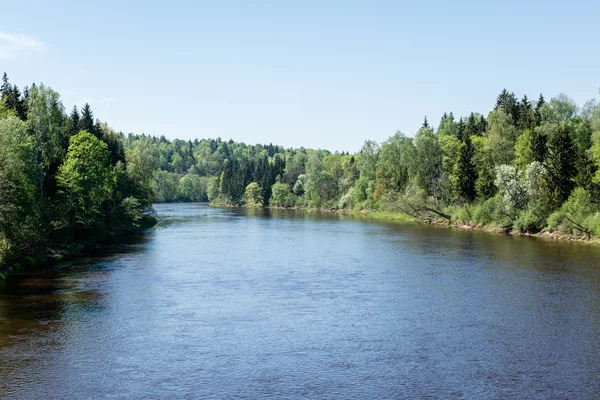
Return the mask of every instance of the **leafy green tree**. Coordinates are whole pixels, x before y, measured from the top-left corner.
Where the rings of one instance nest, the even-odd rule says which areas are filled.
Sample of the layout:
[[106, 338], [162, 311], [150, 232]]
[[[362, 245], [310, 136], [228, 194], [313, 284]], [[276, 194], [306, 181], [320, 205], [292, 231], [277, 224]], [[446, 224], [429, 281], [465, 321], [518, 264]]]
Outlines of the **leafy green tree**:
[[[378, 170], [381, 170], [384, 178], [384, 186], [386, 191], [402, 191], [408, 183], [414, 168], [416, 154], [412, 139], [406, 137], [402, 132], [399, 131], [380, 146], [378, 161]], [[419, 132], [426, 130], [432, 134], [432, 130], [428, 127], [423, 126]], [[349, 185], [345, 185], [343, 189], [344, 193], [348, 189]], [[423, 175], [429, 175], [426, 171]], [[433, 134], [431, 139], [435, 140]], [[423, 134], [419, 137], [423, 139]]]
[[27, 121], [29, 129], [33, 134], [35, 138], [35, 146], [37, 159], [42, 168], [42, 172], [39, 183], [40, 190], [39, 195], [46, 198], [53, 196], [56, 191], [56, 186], [55, 175], [59, 166], [62, 162], [66, 151], [64, 147], [64, 131], [63, 126], [65, 121], [64, 112], [64, 108], [60, 100], [59, 94], [50, 88], [42, 84], [34, 86], [31, 90], [28, 101], [28, 114]]
[[38, 176], [40, 172], [35, 156], [34, 142], [27, 132], [27, 125], [15, 116], [11, 116], [0, 120], [0, 263], [19, 250], [24, 250], [39, 233], [39, 220], [40, 204], [38, 200], [37, 189]]
[[439, 137], [448, 136], [457, 136], [458, 124], [454, 121], [454, 117], [452, 111], [449, 115], [445, 113], [440, 122], [438, 128], [437, 133]]
[[245, 190], [245, 198], [248, 203], [253, 204], [264, 203], [262, 202], [261, 189], [257, 182], [250, 182], [252, 183], [248, 184]]
[[179, 178], [177, 174], [167, 171], [156, 171], [154, 177], [156, 184], [156, 200], [160, 202], [172, 202], [178, 200], [178, 194]]
[[522, 170], [529, 164], [534, 161], [533, 153], [532, 148], [532, 139], [533, 133], [529, 129], [525, 129], [522, 134], [518, 138], [515, 147], [515, 162]]
[[496, 174], [495, 184], [501, 196], [505, 207], [505, 211], [513, 218], [517, 217], [519, 211], [524, 210], [527, 206], [529, 200], [527, 186], [523, 180], [519, 169], [512, 165], [500, 165], [495, 168]]
[[[417, 184], [429, 194], [440, 200], [445, 199], [444, 170], [444, 157], [445, 155], [437, 137], [430, 128], [421, 128], [417, 133], [415, 137], [414, 151], [411, 144], [405, 141], [402, 143], [403, 147], [403, 162], [404, 170], [410, 175], [415, 177]], [[407, 176], [402, 188], [398, 188], [398, 190], [405, 189], [410, 178]], [[456, 136], [445, 136], [448, 140], [457, 141]]]
[[291, 194], [289, 185], [281, 182], [276, 182], [272, 188], [272, 194], [271, 203], [276, 206], [281, 207], [288, 207], [291, 203], [291, 199], [290, 201]]
[[110, 162], [107, 145], [86, 131], [82, 131], [71, 138], [69, 148], [64, 162], [59, 168], [57, 178], [58, 184], [64, 196], [72, 222], [84, 228], [90, 228], [97, 225], [101, 219], [101, 206], [110, 196], [116, 184]]
[[578, 187], [572, 191], [567, 201], [554, 213], [549, 217], [548, 222], [550, 228], [562, 230], [575, 234], [585, 234], [589, 238], [596, 231], [600, 228], [600, 216], [598, 213], [598, 209], [592, 202], [591, 196], [589, 192], [583, 188]]
[[323, 157], [323, 164], [324, 172], [331, 178], [332, 186], [332, 196], [337, 199], [346, 191], [348, 186], [348, 182], [344, 178], [344, 172], [342, 162], [342, 156], [339, 154], [331, 154]]
[[518, 129], [513, 124], [512, 117], [504, 111], [504, 107], [499, 107], [491, 112], [488, 117], [488, 144], [491, 156], [495, 165], [501, 165], [510, 164], [514, 158], [514, 152], [515, 146], [519, 133]]
[[220, 195], [220, 182], [221, 184], [220, 176], [211, 176], [209, 179], [207, 189], [207, 196], [209, 201], [212, 202], [218, 199]]
[[0, 119], [2, 119], [10, 117], [14, 117], [16, 116], [15, 112], [8, 107], [6, 99], [4, 99], [0, 98]]
[[578, 107], [572, 99], [562, 93], [551, 99], [550, 102], [546, 103], [539, 107], [539, 111], [541, 115], [541, 121], [546, 122], [558, 124], [562, 122], [566, 122], [577, 115]]

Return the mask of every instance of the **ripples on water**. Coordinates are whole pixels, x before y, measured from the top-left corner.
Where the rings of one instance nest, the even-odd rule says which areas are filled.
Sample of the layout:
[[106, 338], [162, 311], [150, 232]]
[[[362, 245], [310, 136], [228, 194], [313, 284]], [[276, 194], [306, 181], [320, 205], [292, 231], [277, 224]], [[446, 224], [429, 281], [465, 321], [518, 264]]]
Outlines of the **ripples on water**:
[[134, 243], [57, 266], [16, 275], [0, 285], [0, 399], [141, 398], [542, 398], [596, 399], [600, 397], [600, 306], [600, 248], [416, 225], [369, 223], [362, 218], [297, 211], [218, 209], [196, 204], [158, 205], [159, 225]]

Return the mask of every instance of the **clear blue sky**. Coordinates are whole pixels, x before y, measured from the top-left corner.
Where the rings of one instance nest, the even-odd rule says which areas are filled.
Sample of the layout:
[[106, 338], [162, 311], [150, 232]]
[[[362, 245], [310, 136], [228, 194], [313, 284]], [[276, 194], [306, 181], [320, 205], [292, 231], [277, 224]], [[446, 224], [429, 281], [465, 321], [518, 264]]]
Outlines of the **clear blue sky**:
[[66, 109], [90, 101], [96, 116], [117, 130], [183, 138], [218, 137], [240, 141], [356, 151], [366, 139], [382, 141], [398, 130], [412, 136], [426, 114], [436, 126], [445, 110], [462, 117], [472, 111], [488, 113], [503, 87], [534, 99], [542, 91], [548, 99], [563, 91], [580, 105], [597, 95], [600, 82], [600, 1], [379, 1], [99, 1], [54, 1], [2, 2], [0, 32], [0, 66], [18, 86], [42, 81], [61, 93]]

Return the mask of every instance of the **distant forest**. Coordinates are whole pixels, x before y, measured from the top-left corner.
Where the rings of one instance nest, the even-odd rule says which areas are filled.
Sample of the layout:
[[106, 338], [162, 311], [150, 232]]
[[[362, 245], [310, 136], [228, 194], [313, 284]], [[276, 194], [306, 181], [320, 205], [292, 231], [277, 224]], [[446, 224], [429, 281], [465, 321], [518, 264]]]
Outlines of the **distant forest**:
[[295, 207], [383, 211], [404, 214], [416, 219], [531, 232], [546, 230], [589, 237], [600, 234], [600, 106], [595, 99], [580, 107], [563, 93], [548, 100], [541, 94], [532, 101], [504, 89], [497, 97], [494, 108], [486, 116], [476, 112], [457, 117], [448, 111], [435, 125], [426, 118], [412, 138], [398, 131], [382, 144], [367, 140], [358, 153], [333, 153], [323, 150], [285, 148], [270, 144], [251, 145], [218, 138], [189, 141], [117, 132], [95, 118], [89, 104], [66, 112], [57, 92], [42, 84], [24, 87], [22, 93], [4, 74], [0, 102], [0, 265], [66, 244], [136, 231], [150, 220], [152, 202], [210, 201], [213, 205]]

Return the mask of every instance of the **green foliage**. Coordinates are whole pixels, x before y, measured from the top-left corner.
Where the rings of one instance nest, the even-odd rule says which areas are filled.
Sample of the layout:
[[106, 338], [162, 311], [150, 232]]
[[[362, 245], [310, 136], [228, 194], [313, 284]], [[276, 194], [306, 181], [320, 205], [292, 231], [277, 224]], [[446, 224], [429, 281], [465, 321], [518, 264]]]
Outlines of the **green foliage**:
[[293, 201], [291, 197], [292, 195], [288, 184], [280, 182], [276, 182], [272, 187], [272, 193], [271, 204], [280, 207], [285, 207], [293, 205]]
[[580, 187], [573, 190], [567, 201], [562, 205], [560, 209], [553, 213], [548, 219], [548, 224], [549, 228], [577, 235], [584, 234], [589, 237], [595, 232], [597, 233], [600, 228], [600, 216], [598, 212], [598, 208], [592, 203], [590, 192]]
[[245, 190], [245, 194], [244, 196], [248, 204], [254, 204], [263, 203], [261, 193], [262, 191], [259, 185], [255, 182], [250, 182], [252, 183], [248, 184]]
[[571, 136], [569, 126], [562, 124], [556, 126], [548, 142], [548, 153], [546, 161], [548, 171], [546, 183], [547, 181], [549, 204], [554, 207], [558, 206], [564, 202], [568, 197], [575, 185], [574, 179], [577, 173], [576, 168], [576, 154]]
[[[58, 93], [42, 84], [32, 86], [21, 94], [16, 85], [10, 85], [5, 73], [1, 90], [0, 111], [0, 276], [6, 276], [6, 270], [32, 260], [43, 259], [46, 252], [57, 247], [68, 246], [73, 240], [95, 242], [110, 236], [134, 231], [150, 225], [154, 219], [148, 215], [153, 197], [150, 187], [153, 171], [152, 154], [148, 154], [145, 176], [140, 167], [137, 145], [131, 150], [132, 162], [125, 166], [123, 136], [100, 124], [94, 124], [90, 106], [85, 109], [97, 136], [84, 131], [79, 132], [80, 119], [76, 106], [70, 116], [66, 115]], [[155, 147], [151, 143], [145, 147], [152, 153]]]
[[536, 233], [542, 230], [545, 225], [547, 216], [542, 208], [534, 204], [530, 204], [526, 209], [521, 212], [515, 220], [513, 227], [523, 233]]
[[533, 135], [534, 135], [531, 130], [525, 129], [522, 134], [518, 138], [515, 147], [515, 162], [519, 168], [523, 169], [529, 164], [535, 161], [532, 147]]
[[474, 205], [471, 212], [472, 220], [476, 225], [484, 227], [489, 225], [497, 221], [501, 221], [506, 215], [504, 212], [504, 204], [500, 195], [498, 193], [497, 195], [486, 200], [478, 204]]
[[475, 185], [477, 178], [477, 172], [473, 161], [475, 150], [470, 136], [465, 134], [461, 146], [458, 160], [456, 166], [456, 170], [455, 174], [457, 178], [457, 191], [458, 195], [468, 202], [472, 202], [475, 198], [476, 194], [476, 189]]
[[86, 228], [96, 225], [101, 219], [102, 211], [101, 206], [110, 197], [115, 185], [115, 180], [113, 172], [110, 167], [109, 155], [107, 145], [86, 131], [82, 131], [70, 139], [70, 144], [64, 163], [60, 166], [57, 177], [57, 181], [65, 200], [72, 222], [79, 224]]
[[488, 144], [491, 156], [496, 166], [509, 164], [513, 162], [515, 146], [519, 135], [518, 129], [514, 126], [512, 117], [504, 111], [504, 108], [499, 108], [489, 113], [488, 120]]
[[358, 153], [332, 153], [326, 150], [288, 149], [269, 143], [252, 145], [219, 139], [184, 140], [120, 133], [97, 121], [88, 103], [80, 111], [76, 106], [66, 115], [58, 93], [43, 85], [34, 85], [22, 93], [5, 76], [0, 90], [0, 257], [4, 261], [53, 243], [66, 243], [76, 234], [88, 237], [91, 232], [127, 232], [141, 229], [151, 219], [149, 212], [153, 201], [209, 201], [213, 204], [230, 205], [253, 204], [334, 208], [373, 209], [402, 213], [416, 219], [433, 220], [535, 232], [546, 227], [572, 233], [591, 235], [595, 233], [600, 190], [600, 104], [591, 100], [581, 109], [568, 97], [560, 95], [547, 102], [541, 95], [533, 104], [525, 95], [518, 102], [515, 93], [503, 90], [487, 119], [475, 112], [468, 113], [466, 118], [455, 118], [452, 112], [443, 115], [436, 131], [427, 119], [412, 138], [398, 132], [382, 143], [367, 140]]
[[501, 165], [496, 167], [496, 175], [495, 184], [502, 198], [507, 214], [514, 217], [520, 211], [526, 208], [529, 199], [528, 196], [527, 185], [523, 180], [520, 172], [516, 166], [510, 165]]
[[40, 171], [36, 162], [34, 142], [27, 132], [26, 124], [15, 116], [0, 120], [0, 239], [1, 243], [0, 256], [7, 253], [16, 246], [24, 245], [33, 239], [38, 233], [38, 222], [40, 210], [38, 186]]
[[219, 198], [220, 194], [220, 184], [221, 180], [220, 176], [211, 176], [209, 179], [207, 189], [207, 194], [208, 200], [212, 203], [216, 201]]

